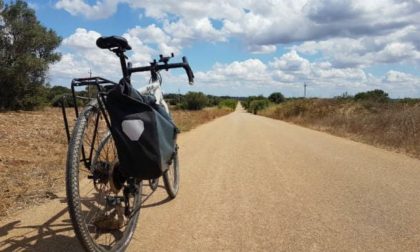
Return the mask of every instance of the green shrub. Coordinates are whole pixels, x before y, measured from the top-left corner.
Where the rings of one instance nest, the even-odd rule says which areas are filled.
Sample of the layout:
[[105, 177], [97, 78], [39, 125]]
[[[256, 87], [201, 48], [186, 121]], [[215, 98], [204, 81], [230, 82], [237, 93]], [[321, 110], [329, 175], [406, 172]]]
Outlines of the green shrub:
[[285, 101], [285, 98], [283, 94], [279, 92], [274, 92], [276, 93], [272, 93], [268, 98], [270, 101], [277, 104]]
[[208, 99], [206, 95], [205, 95], [201, 92], [189, 92], [184, 96], [184, 100], [181, 106], [181, 108], [189, 110], [200, 110], [205, 107], [206, 107], [208, 103]]
[[222, 97], [219, 97], [211, 95], [207, 95], [208, 100], [207, 105], [208, 106], [212, 107], [213, 106], [218, 106], [218, 105], [222, 99], [220, 98]]
[[227, 99], [220, 101], [218, 105], [219, 108], [225, 107], [229, 108], [233, 110], [236, 108], [237, 101], [233, 99]]
[[364, 92], [357, 93], [354, 97], [355, 100], [358, 101], [364, 101], [379, 102], [381, 103], [389, 101], [388, 93], [384, 92], [384, 91], [379, 89], [375, 89], [375, 90]]
[[250, 105], [253, 100], [260, 100], [267, 99], [263, 96], [262, 95], [258, 96], [250, 96], [241, 101], [242, 106], [249, 112], [252, 112], [250, 111], [249, 111]]
[[252, 100], [250, 103], [248, 110], [248, 112], [252, 112], [253, 114], [257, 114], [257, 112], [264, 109], [268, 107], [270, 103], [268, 99], [259, 99], [257, 100]]

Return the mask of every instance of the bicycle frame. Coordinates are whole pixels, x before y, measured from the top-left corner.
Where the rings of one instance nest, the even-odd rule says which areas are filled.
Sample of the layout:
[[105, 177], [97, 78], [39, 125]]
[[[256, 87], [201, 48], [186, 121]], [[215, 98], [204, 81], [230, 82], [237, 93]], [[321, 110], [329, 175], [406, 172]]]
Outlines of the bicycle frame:
[[[125, 79], [130, 83], [131, 75], [132, 73], [150, 71], [151, 75], [151, 83], [137, 90], [142, 94], [154, 95], [157, 104], [163, 106], [167, 113], [169, 114], [169, 108], [163, 97], [160, 83], [158, 80], [158, 72], [162, 70], [168, 70], [174, 68], [184, 68], [187, 74], [189, 80], [189, 84], [193, 85], [194, 75], [185, 56], [182, 59], [182, 63], [168, 63], [170, 57], [164, 57], [160, 54], [160, 64], [155, 60], [149, 64], [151, 66], [136, 67], [132, 67], [131, 63], [126, 64], [126, 57], [123, 49], [119, 48], [110, 50], [118, 56], [120, 60], [123, 77]], [[101, 77], [92, 77], [88, 78], [83, 78], [73, 79], [71, 83], [72, 99], [74, 106], [76, 120], [79, 116], [78, 99], [89, 100], [93, 97], [85, 97], [77, 96], [75, 89], [77, 87], [87, 86], [89, 91], [91, 86], [96, 87], [96, 97], [101, 113], [105, 120], [108, 129], [111, 129], [111, 125], [103, 102], [106, 98], [106, 91], [119, 84]], [[70, 141], [70, 130], [65, 105], [67, 97], [63, 95], [61, 102], [62, 111], [65, 129], [68, 142]], [[89, 169], [91, 162], [94, 149], [92, 145], [88, 151], [82, 146], [82, 160], [79, 160], [84, 163], [85, 167]], [[99, 121], [99, 112], [95, 122], [95, 127], [91, 142], [94, 143], [96, 138]]]
[[147, 85], [139, 89], [137, 89], [141, 94], [146, 95], [152, 95], [155, 97], [156, 101], [157, 104], [163, 106], [166, 112], [169, 114], [169, 108], [165, 100], [164, 99], [163, 94], [161, 88], [161, 86], [159, 82], [154, 82], [152, 83]]
[[[111, 88], [118, 84], [114, 82], [101, 77], [93, 77], [89, 78], [83, 78], [73, 79], [71, 85], [72, 96], [71, 98], [73, 102], [74, 106], [74, 112], [77, 120], [79, 113], [80, 109], [78, 103], [78, 99], [86, 100], [90, 100], [90, 97], [86, 97], [78, 96], [75, 89], [78, 87], [89, 86], [87, 87], [93, 86], [96, 90], [96, 98], [103, 117], [109, 129], [111, 128], [110, 121], [106, 112], [105, 111], [105, 107], [103, 101], [106, 95], [106, 91]], [[144, 95], [152, 95], [156, 98], [156, 103], [164, 107], [165, 111], [169, 114], [169, 108], [163, 96], [160, 83], [158, 82], [153, 82], [137, 90]], [[62, 97], [61, 106], [65, 130], [68, 142], [70, 141], [70, 130], [66, 108], [67, 97], [66, 95]], [[92, 145], [89, 150], [85, 150], [82, 146], [82, 160], [79, 160], [84, 163], [85, 167], [89, 169], [93, 155], [94, 149]], [[95, 120], [95, 126], [94, 133], [91, 140], [92, 144], [96, 139], [99, 120], [98, 116]]]

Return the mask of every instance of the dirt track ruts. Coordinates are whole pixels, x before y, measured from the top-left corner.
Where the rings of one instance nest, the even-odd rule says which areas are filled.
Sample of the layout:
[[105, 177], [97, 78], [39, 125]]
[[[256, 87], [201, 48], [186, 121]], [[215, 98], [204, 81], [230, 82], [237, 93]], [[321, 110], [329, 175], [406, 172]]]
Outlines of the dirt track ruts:
[[[181, 187], [177, 199], [168, 202], [162, 186], [154, 193], [150, 193], [144, 204], [135, 236], [130, 245], [128, 251], [287, 251], [418, 251], [420, 247], [420, 161], [406, 156], [271, 119], [252, 115], [239, 110], [180, 136]], [[81, 247], [74, 235], [67, 212], [63, 193], [60, 198], [20, 213], [12, 219], [7, 219], [0, 224], [0, 251], [80, 251]]]

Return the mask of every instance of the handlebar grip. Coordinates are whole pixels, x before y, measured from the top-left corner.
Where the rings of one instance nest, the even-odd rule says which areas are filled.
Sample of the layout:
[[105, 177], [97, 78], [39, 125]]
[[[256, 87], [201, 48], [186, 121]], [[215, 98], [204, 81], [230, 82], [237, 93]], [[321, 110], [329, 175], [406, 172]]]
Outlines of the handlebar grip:
[[189, 84], [192, 85], [194, 84], [194, 75], [192, 70], [190, 66], [186, 57], [184, 57], [186, 56], [182, 57], [183, 65], [185, 66], [183, 66], [187, 74], [189, 80]]

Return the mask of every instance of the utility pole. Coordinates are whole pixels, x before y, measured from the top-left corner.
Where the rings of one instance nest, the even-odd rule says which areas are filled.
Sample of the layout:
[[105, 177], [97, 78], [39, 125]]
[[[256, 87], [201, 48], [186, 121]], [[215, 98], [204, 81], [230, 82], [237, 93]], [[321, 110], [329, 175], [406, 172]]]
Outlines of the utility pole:
[[304, 98], [306, 98], [306, 90], [307, 86], [306, 82], [304, 82]]
[[89, 72], [89, 76], [91, 79], [92, 75], [92, 72], [90, 67], [88, 74]]

